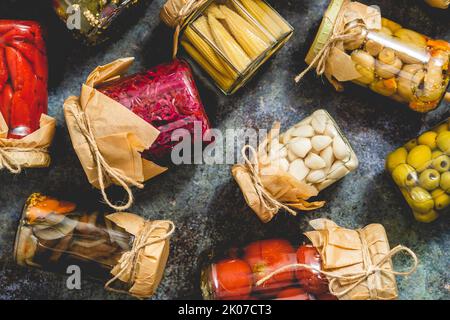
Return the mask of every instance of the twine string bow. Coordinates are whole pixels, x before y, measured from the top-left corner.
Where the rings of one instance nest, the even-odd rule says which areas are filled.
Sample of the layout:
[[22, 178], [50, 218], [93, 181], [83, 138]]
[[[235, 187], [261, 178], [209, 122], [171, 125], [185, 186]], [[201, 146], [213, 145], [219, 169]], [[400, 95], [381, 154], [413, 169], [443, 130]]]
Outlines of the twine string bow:
[[[286, 205], [282, 203], [272, 196], [264, 187], [260, 177], [257, 151], [250, 145], [246, 145], [242, 148], [241, 153], [256, 191], [264, 207], [273, 215], [274, 215], [282, 208], [291, 214], [295, 216], [297, 213]], [[250, 159], [247, 155], [247, 149], [249, 151]]]
[[[144, 184], [138, 182], [124, 174], [119, 170], [110, 166], [101, 153], [97, 144], [91, 125], [89, 118], [78, 106], [70, 105], [69, 107], [71, 112], [82, 135], [83, 135], [87, 142], [91, 151], [97, 170], [97, 176], [100, 188], [104, 201], [112, 208], [117, 211], [124, 211], [131, 207], [134, 200], [133, 194], [130, 185], [142, 189]], [[107, 178], [117, 183], [126, 191], [128, 200], [124, 205], [113, 204], [110, 200], [105, 190], [105, 181]]]
[[[139, 257], [142, 251], [147, 246], [166, 240], [171, 237], [175, 229], [175, 224], [171, 221], [167, 221], [156, 223], [147, 221], [136, 236], [131, 249], [128, 252], [124, 253], [118, 262], [119, 272], [104, 285], [105, 289], [115, 292], [129, 294], [129, 291], [112, 288], [111, 285], [121, 277], [125, 273], [130, 271], [129, 283], [131, 284], [135, 281], [138, 268], [136, 268], [139, 262]], [[165, 234], [156, 238], [151, 238], [154, 231], [158, 229], [164, 229], [168, 226], [169, 228]]]
[[[329, 289], [330, 293], [339, 298], [347, 294], [354, 289], [360, 284], [368, 279], [372, 275], [378, 273], [384, 273], [396, 276], [407, 276], [415, 272], [418, 265], [418, 259], [414, 252], [410, 249], [401, 245], [398, 245], [387, 253], [378, 263], [374, 264], [365, 265], [365, 269], [363, 271], [339, 275], [334, 272], [325, 271], [307, 264], [292, 264], [284, 266], [267, 275], [256, 283], [257, 286], [261, 286], [267, 281], [278, 274], [288, 271], [302, 268], [319, 273], [325, 276], [329, 279]], [[408, 271], [397, 271], [385, 268], [383, 268], [383, 265], [388, 262], [396, 255], [401, 252], [406, 252], [413, 260], [413, 265]], [[346, 284], [346, 288], [340, 291], [334, 290], [336, 282], [343, 282]], [[370, 293], [370, 294], [373, 299], [372, 292]]]

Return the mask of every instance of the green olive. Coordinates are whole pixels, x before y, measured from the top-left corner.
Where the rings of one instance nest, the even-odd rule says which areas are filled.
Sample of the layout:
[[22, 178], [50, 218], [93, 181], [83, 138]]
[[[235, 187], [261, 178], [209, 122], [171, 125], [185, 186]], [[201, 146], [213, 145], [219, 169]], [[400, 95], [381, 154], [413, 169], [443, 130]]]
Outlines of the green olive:
[[440, 174], [437, 170], [433, 169], [426, 169], [420, 174], [419, 179], [419, 183], [424, 189], [429, 190], [433, 190], [439, 187], [440, 179]]
[[450, 170], [450, 159], [447, 155], [443, 155], [443, 154], [439, 156], [432, 160], [432, 166], [438, 171], [442, 173]]

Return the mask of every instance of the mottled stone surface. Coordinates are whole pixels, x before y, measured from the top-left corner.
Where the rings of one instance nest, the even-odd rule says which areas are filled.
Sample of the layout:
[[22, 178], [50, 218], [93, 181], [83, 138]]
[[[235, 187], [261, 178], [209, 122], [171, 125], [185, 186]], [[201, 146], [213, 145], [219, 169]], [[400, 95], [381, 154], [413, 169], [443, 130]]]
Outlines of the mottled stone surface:
[[[270, 224], [263, 225], [246, 205], [238, 187], [232, 179], [229, 165], [188, 165], [172, 168], [168, 173], [149, 182], [143, 191], [137, 191], [137, 199], [132, 211], [152, 219], [172, 219], [178, 227], [171, 243], [171, 252], [164, 278], [154, 299], [200, 298], [198, 290], [198, 266], [200, 253], [208, 248], [238, 244], [262, 238], [285, 236], [294, 239], [305, 230], [309, 219], [321, 217], [331, 218], [343, 226], [355, 228], [374, 222], [384, 224], [392, 246], [402, 243], [414, 250], [422, 261], [416, 273], [407, 278], [397, 278], [401, 299], [450, 299], [449, 247], [450, 243], [448, 215], [429, 225], [418, 223], [384, 171], [384, 159], [386, 154], [444, 116], [435, 113], [424, 117], [362, 88], [351, 86], [343, 93], [337, 93], [324, 81], [309, 73], [302, 85], [294, 86], [293, 75], [304, 67], [303, 57], [328, 0], [280, 1], [272, 0], [273, 4], [296, 29], [294, 36], [282, 50], [262, 68], [256, 77], [234, 96], [225, 97], [196, 71], [196, 79], [213, 126], [222, 129], [239, 127], [268, 128], [274, 120], [281, 120], [284, 128], [294, 124], [317, 108], [326, 108], [343, 129], [360, 159], [359, 169], [322, 193], [321, 198], [327, 201], [327, 206], [312, 213], [301, 213], [295, 218], [281, 212]], [[150, 1], [132, 15], [126, 28], [115, 40], [96, 48], [86, 48], [74, 41], [55, 17], [47, 1], [2, 0], [0, 6], [0, 18], [38, 18], [49, 28], [50, 79], [50, 114], [58, 119], [57, 135], [52, 152], [54, 164], [48, 169], [27, 171], [18, 176], [0, 172], [0, 299], [119, 299], [125, 296], [105, 292], [101, 284], [83, 279], [81, 290], [66, 290], [64, 276], [16, 266], [11, 256], [16, 226], [24, 200], [30, 193], [38, 191], [63, 196], [72, 196], [95, 204], [100, 198], [99, 193], [90, 187], [70, 143], [63, 117], [62, 104], [67, 96], [79, 93], [80, 85], [93, 67], [123, 56], [136, 56], [133, 71], [144, 69], [170, 58], [171, 32], [159, 22], [158, 13], [164, 0]], [[430, 36], [450, 39], [450, 20], [447, 13], [431, 10], [420, 0], [364, 1], [380, 5], [385, 16]], [[407, 262], [399, 258], [394, 261], [397, 268], [405, 267]]]

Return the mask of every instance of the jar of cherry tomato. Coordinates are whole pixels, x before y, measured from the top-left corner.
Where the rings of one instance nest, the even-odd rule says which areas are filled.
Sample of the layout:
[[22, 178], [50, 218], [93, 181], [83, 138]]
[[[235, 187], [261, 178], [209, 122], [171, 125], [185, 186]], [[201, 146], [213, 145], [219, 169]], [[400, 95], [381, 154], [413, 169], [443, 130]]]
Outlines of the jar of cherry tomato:
[[[217, 255], [210, 264], [203, 268], [201, 275], [201, 290], [204, 299], [228, 300], [271, 299], [306, 300], [331, 298], [328, 289], [328, 280], [317, 271], [291, 268], [289, 266], [300, 263], [309, 265], [317, 270], [321, 270], [321, 259], [318, 251], [311, 245], [304, 244], [299, 246], [283, 239], [270, 239], [253, 242], [240, 249], [236, 249]], [[288, 267], [285, 271], [276, 274], [259, 286], [258, 282], [283, 267]]]

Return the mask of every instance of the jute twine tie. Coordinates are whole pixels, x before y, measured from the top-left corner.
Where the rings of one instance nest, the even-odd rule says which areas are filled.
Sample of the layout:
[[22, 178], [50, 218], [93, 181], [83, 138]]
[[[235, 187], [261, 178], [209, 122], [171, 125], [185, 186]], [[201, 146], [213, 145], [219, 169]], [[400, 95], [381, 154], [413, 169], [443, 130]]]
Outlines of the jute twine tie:
[[[173, 222], [169, 221], [166, 221], [158, 223], [152, 223], [151, 221], [147, 221], [136, 236], [131, 250], [123, 254], [118, 263], [120, 270], [117, 274], [104, 285], [105, 289], [113, 292], [129, 294], [129, 291], [112, 288], [111, 285], [116, 281], [126, 272], [131, 269], [129, 281], [130, 284], [134, 283], [138, 269], [137, 267], [139, 263], [138, 259], [142, 251], [147, 246], [166, 240], [171, 237], [175, 230], [175, 226]], [[157, 238], [149, 239], [154, 231], [158, 229], [165, 229], [169, 225], [169, 230], [163, 235]], [[142, 296], [137, 298], [143, 298]]]
[[[131, 207], [134, 200], [133, 194], [130, 185], [141, 189], [144, 187], [142, 183], [140, 183], [125, 175], [119, 170], [110, 166], [101, 153], [96, 142], [91, 126], [89, 118], [77, 105], [69, 105], [68, 107], [75, 118], [77, 126], [89, 145], [97, 170], [99, 186], [104, 200], [110, 207], [117, 211], [124, 211]], [[105, 179], [108, 178], [118, 184], [127, 192], [128, 201], [123, 205], [116, 205], [111, 202], [105, 190]]]
[[[347, 7], [344, 5], [339, 14], [337, 18], [333, 28], [332, 33], [321, 49], [319, 51], [306, 69], [295, 77], [295, 82], [298, 83], [312, 68], [316, 67], [316, 73], [319, 77], [325, 73], [327, 60], [333, 48], [337, 46], [341, 42], [351, 40], [365, 32], [365, 23], [354, 23], [343, 26], [344, 13]], [[361, 32], [358, 31], [358, 27], [362, 27]], [[325, 17], [332, 22], [329, 17]]]
[[172, 56], [173, 60], [176, 56], [178, 51], [178, 46], [180, 31], [181, 33], [181, 28], [186, 20], [190, 15], [190, 14], [196, 10], [206, 2], [205, 0], [188, 0], [184, 6], [178, 11], [176, 16], [175, 19], [175, 24], [176, 24], [174, 36], [173, 41], [173, 49]]
[[[329, 279], [329, 289], [330, 293], [339, 298], [350, 292], [360, 284], [368, 279], [372, 275], [376, 273], [384, 273], [396, 276], [407, 276], [415, 272], [418, 265], [418, 259], [414, 252], [408, 248], [401, 245], [398, 245], [387, 253], [378, 263], [372, 264], [370, 259], [364, 259], [365, 271], [351, 273], [340, 275], [330, 272], [325, 271], [307, 264], [292, 264], [284, 266], [267, 275], [256, 283], [257, 286], [263, 285], [267, 281], [278, 274], [291, 270], [302, 269], [307, 269], [321, 274], [325, 276]], [[413, 265], [409, 270], [400, 272], [401, 271], [390, 270], [382, 266], [400, 252], [406, 252], [414, 261]], [[350, 285], [345, 289], [338, 291], [332, 289], [337, 281], [345, 281], [345, 283]], [[373, 290], [369, 290], [371, 298], [374, 298]], [[367, 250], [367, 245], [363, 252]]]
[[0, 165], [4, 167], [9, 171], [14, 174], [20, 174], [22, 170], [22, 167], [20, 163], [13, 157], [8, 154], [11, 152], [23, 152], [21, 153], [30, 152], [35, 152], [48, 153], [48, 150], [45, 148], [30, 148], [10, 147], [0, 147]]
[[[245, 165], [248, 171], [256, 191], [263, 205], [273, 216], [282, 208], [294, 216], [298, 213], [286, 205], [282, 203], [272, 196], [264, 187], [260, 177], [257, 151], [253, 147], [249, 145], [245, 145], [241, 151], [242, 156], [245, 162]], [[249, 151], [250, 159], [247, 155], [247, 149]], [[253, 161], [250, 160], [252, 157]]]

